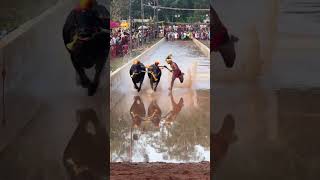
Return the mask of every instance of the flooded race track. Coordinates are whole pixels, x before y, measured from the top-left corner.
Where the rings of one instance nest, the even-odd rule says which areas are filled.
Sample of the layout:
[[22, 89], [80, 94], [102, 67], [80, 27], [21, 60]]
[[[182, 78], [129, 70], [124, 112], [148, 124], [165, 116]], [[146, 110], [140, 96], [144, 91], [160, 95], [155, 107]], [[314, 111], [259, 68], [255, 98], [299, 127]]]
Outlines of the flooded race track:
[[[261, 22], [269, 26], [277, 26], [276, 34], [266, 33], [267, 40], [275, 37], [273, 50], [265, 56], [266, 52], [264, 48], [238, 47], [239, 57], [236, 61], [236, 70], [230, 70], [230, 74], [236, 74], [232, 80], [223, 76], [212, 85], [213, 91], [213, 105], [211, 129], [211, 142], [213, 155], [212, 160], [214, 168], [214, 180], [250, 179], [281, 180], [303, 179], [312, 180], [320, 178], [320, 158], [319, 154], [320, 144], [316, 141], [319, 137], [320, 115], [319, 110], [320, 104], [319, 47], [320, 39], [319, 12], [315, 12], [320, 2], [312, 1], [304, 2], [297, 0], [286, 0], [279, 3], [279, 15], [275, 21]], [[239, 46], [246, 45], [240, 39], [247, 40], [249, 32], [245, 33], [244, 28], [232, 27], [239, 36], [240, 40]], [[250, 62], [256, 62], [261, 60], [270, 67], [266, 68], [257, 65], [250, 65]], [[241, 2], [243, 6], [240, 11], [251, 9], [247, 4]], [[256, 41], [261, 44], [268, 43], [257, 37]], [[250, 74], [251, 78], [241, 78], [244, 73]], [[234, 23], [230, 19], [229, 26]], [[242, 57], [258, 57], [248, 59]], [[237, 28], [244, 30], [237, 32]], [[259, 73], [246, 73], [250, 71]], [[216, 3], [225, 4], [220, 1]], [[305, 30], [310, 27], [310, 31]], [[268, 47], [264, 45], [259, 47]], [[299, 25], [295, 22], [299, 21]]]
[[143, 59], [139, 59], [146, 65], [159, 60], [163, 66], [168, 53], [173, 53], [173, 59], [179, 66], [185, 74], [185, 80], [183, 84], [176, 82], [172, 93], [168, 90], [171, 78], [171, 74], [165, 68], [157, 92], [151, 90], [148, 77], [146, 76], [143, 86], [142, 91], [139, 93], [134, 89], [128, 71], [122, 71], [118, 73], [126, 73], [128, 77], [120, 83], [121, 87], [110, 92], [118, 95], [122, 98], [111, 108], [110, 137], [110, 150], [112, 162], [171, 162], [175, 163], [186, 162], [210, 161], [210, 67], [209, 58], [204, 56], [192, 41], [177, 41], [173, 42], [165, 42]]
[[[320, 149], [320, 144], [315, 141], [319, 138], [318, 128], [320, 124], [319, 117], [320, 88], [314, 88], [306, 89], [302, 88], [274, 89], [267, 89], [257, 84], [239, 84], [237, 85], [221, 85], [215, 88], [214, 100], [213, 123], [213, 130], [211, 138], [215, 179], [274, 179], [278, 180], [285, 179], [318, 179], [314, 177], [320, 177], [319, 170], [320, 157], [318, 153]], [[235, 89], [238, 93], [233, 93]]]

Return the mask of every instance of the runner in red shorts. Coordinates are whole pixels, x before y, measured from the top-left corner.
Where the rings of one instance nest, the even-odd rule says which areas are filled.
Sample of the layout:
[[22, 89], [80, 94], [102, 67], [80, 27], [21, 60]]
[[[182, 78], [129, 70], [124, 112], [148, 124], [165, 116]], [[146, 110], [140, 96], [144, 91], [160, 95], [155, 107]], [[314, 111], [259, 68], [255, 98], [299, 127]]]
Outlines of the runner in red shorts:
[[178, 66], [175, 62], [173, 62], [172, 58], [172, 54], [171, 54], [166, 58], [166, 62], [170, 65], [171, 69], [170, 72], [172, 72], [172, 78], [169, 90], [172, 90], [173, 88], [174, 82], [178, 77], [180, 81], [182, 84], [184, 80], [183, 74], [184, 75]]

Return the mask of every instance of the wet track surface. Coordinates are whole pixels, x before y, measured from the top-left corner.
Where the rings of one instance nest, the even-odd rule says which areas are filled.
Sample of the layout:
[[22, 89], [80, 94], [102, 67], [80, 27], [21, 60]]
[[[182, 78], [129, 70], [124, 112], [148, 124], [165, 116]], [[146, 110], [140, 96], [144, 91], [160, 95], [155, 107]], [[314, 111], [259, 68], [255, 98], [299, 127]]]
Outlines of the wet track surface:
[[[171, 52], [186, 75], [186, 83], [181, 85], [177, 82], [172, 94], [168, 90], [169, 73], [165, 70], [158, 92], [152, 94], [147, 76], [141, 93], [136, 93], [129, 78], [121, 83], [121, 88], [112, 91], [111, 96], [121, 95], [121, 99], [111, 110], [111, 160], [115, 162], [122, 161], [145, 162], [159, 161], [168, 162], [198, 162], [209, 158], [209, 128], [211, 124], [211, 142], [213, 155], [212, 160], [214, 167], [214, 179], [221, 180], [243, 179], [310, 180], [319, 179], [320, 175], [319, 135], [320, 117], [319, 44], [320, 40], [318, 31], [312, 31], [319, 28], [318, 2], [314, 1], [303, 2], [288, 0], [287, 5], [282, 7], [277, 34], [268, 34], [277, 37], [276, 47], [272, 55], [267, 52], [259, 52], [256, 48], [245, 46], [251, 37], [251, 29], [246, 27], [246, 21], [237, 21], [242, 27], [232, 27], [232, 21], [225, 17], [226, 24], [241, 39], [236, 49], [240, 56], [233, 71], [237, 72], [233, 81], [223, 77], [211, 84], [213, 100], [210, 104], [209, 61], [189, 42], [171, 42], [164, 44], [146, 58], [147, 63], [159, 59], [163, 65], [166, 56]], [[88, 170], [97, 177], [103, 176], [105, 167], [107, 140], [103, 115], [105, 109], [103, 96], [99, 96], [94, 99], [86, 97], [85, 92], [74, 85], [74, 72], [65, 52], [61, 61], [50, 57], [50, 71], [40, 70], [37, 75], [43, 84], [49, 86], [40, 88], [32, 93], [39, 95], [35, 97], [28, 95], [36, 84], [22, 84], [21, 88], [9, 98], [14, 100], [8, 108], [14, 109], [16, 122], [11, 120], [3, 121], [0, 128], [1, 142], [5, 142], [24, 118], [20, 114], [21, 110], [38, 109], [31, 113], [32, 119], [0, 153], [0, 180], [41, 179], [53, 180], [68, 179], [78, 173]], [[261, 57], [271, 61], [270, 68], [259, 74], [257, 80], [243, 80], [248, 76], [247, 72], [260, 71], [250, 64], [261, 61], [254, 57], [261, 53]], [[141, 113], [145, 120], [137, 123], [132, 121], [130, 114], [132, 111]], [[220, 9], [220, 15], [227, 14], [227, 10], [237, 9], [250, 13], [246, 8], [240, 8], [236, 5], [232, 6], [228, 4], [225, 11]], [[150, 112], [161, 112], [161, 122], [153, 121], [149, 118]], [[249, 7], [253, 7], [253, 18], [258, 9], [254, 6]], [[55, 79], [65, 79], [64, 84]], [[57, 75], [56, 71], [67, 72]], [[214, 107], [211, 114], [209, 113], [210, 107]], [[243, 1], [224, 1], [230, 3]], [[211, 115], [213, 122], [208, 122]], [[165, 118], [169, 114], [173, 118]], [[232, 16], [236, 20], [239, 16]], [[307, 33], [304, 29], [311, 29]], [[62, 46], [62, 42], [56, 46]]]
[[[320, 145], [317, 141], [319, 134], [320, 117], [319, 108], [320, 104], [319, 55], [319, 33], [314, 31], [320, 27], [317, 23], [318, 17], [317, 13], [309, 13], [317, 8], [320, 2], [312, 1], [304, 2], [293, 0], [287, 0], [280, 4], [281, 10], [277, 21], [272, 22], [278, 25], [276, 34], [267, 34], [268, 38], [276, 37], [275, 46], [272, 56], [263, 56], [270, 58], [270, 67], [259, 73], [255, 80], [243, 80], [240, 72], [233, 82], [223, 77], [213, 84], [213, 110], [211, 116], [213, 116], [211, 140], [213, 156], [214, 175], [213, 179], [217, 180], [250, 179], [296, 180], [305, 179], [312, 180], [320, 178], [320, 158], [319, 153]], [[242, 50], [236, 64], [235, 71], [246, 73], [246, 69], [253, 68], [244, 57], [255, 57], [251, 54], [269, 54], [264, 52], [264, 48], [260, 49], [247, 47], [240, 39], [250, 37], [240, 32], [239, 36], [240, 40], [238, 50]], [[260, 38], [260, 44], [267, 43]], [[308, 26], [311, 31], [304, 31]], [[251, 59], [253, 63], [259, 59]], [[243, 52], [247, 53], [247, 56], [243, 56]], [[244, 6], [249, 12], [250, 8]], [[236, 27], [231, 27], [237, 32]], [[306, 13], [294, 13], [298, 11]], [[300, 25], [296, 25], [298, 20]]]
[[[74, 179], [75, 174], [82, 176], [107, 176], [106, 168], [107, 158], [108, 138], [106, 134], [106, 119], [107, 107], [106, 94], [101, 87], [95, 97], [88, 97], [85, 89], [76, 85], [75, 71], [72, 65], [69, 54], [64, 46], [61, 33], [62, 27], [72, 2], [66, 1], [61, 3], [49, 10], [50, 16], [45, 15], [40, 17], [41, 22], [34, 24], [35, 29], [41, 29], [42, 22], [50, 22], [48, 28], [41, 33], [30, 30], [25, 33], [36, 35], [30, 37], [23, 34], [16, 39], [21, 39], [23, 46], [13, 46], [12, 50], [17, 56], [24, 57], [18, 62], [9, 56], [7, 63], [8, 67], [7, 77], [4, 83], [4, 108], [6, 113], [0, 112], [1, 116], [5, 114], [0, 125], [0, 180], [7, 180], [39, 180], [46, 179], [55, 180]], [[50, 38], [43, 38], [42, 34], [50, 34]], [[49, 41], [51, 48], [46, 48]], [[105, 85], [107, 81], [103, 81], [101, 85]]]
[[215, 179], [308, 179], [314, 179], [314, 177], [319, 177], [319, 156], [320, 144], [315, 140], [319, 137], [318, 128], [320, 124], [319, 119], [319, 108], [320, 88], [312, 88], [312, 87], [269, 89], [257, 84], [244, 83], [235, 85], [218, 85], [214, 88], [215, 92], [213, 95], [214, 99], [213, 103], [214, 108], [212, 116], [214, 117], [213, 126], [213, 130], [211, 138]]
[[[156, 60], [160, 60], [161, 64], [164, 65], [165, 59], [169, 53], [173, 53], [173, 58], [185, 74], [185, 80], [182, 85], [177, 79], [175, 86], [171, 94], [168, 89], [171, 78], [171, 74], [168, 70], [163, 69], [163, 74], [157, 92], [153, 92], [150, 87], [149, 79], [146, 75], [142, 90], [139, 94], [136, 90], [135, 91], [128, 72], [118, 72], [127, 74], [128, 78], [120, 83], [122, 89], [117, 89], [114, 91], [121, 91], [122, 95], [121, 100], [111, 108], [110, 150], [112, 162], [192, 162], [209, 161], [210, 157], [210, 98], [210, 75], [209, 58], [205, 57], [195, 45], [192, 41], [176, 41], [174, 42], [165, 42], [141, 61], [146, 65], [150, 64]], [[134, 120], [130, 114], [137, 114], [140, 118]]]
[[[106, 131], [106, 122], [102, 117], [101, 113], [103, 110], [103, 103], [98, 103], [98, 99], [93, 100], [84, 96], [79, 95], [75, 97], [70, 96], [70, 98], [58, 98], [58, 100], [51, 99], [49, 104], [43, 104], [35, 116], [10, 143], [0, 154], [0, 179], [12, 180], [27, 179], [25, 180], [42, 179], [58, 180], [74, 178], [76, 168], [82, 169], [86, 169], [97, 177], [106, 177], [107, 152], [108, 142]], [[82, 100], [86, 99], [87, 103], [84, 105]], [[12, 126], [11, 122], [8, 122], [8, 127]], [[76, 98], [80, 101], [75, 101]]]

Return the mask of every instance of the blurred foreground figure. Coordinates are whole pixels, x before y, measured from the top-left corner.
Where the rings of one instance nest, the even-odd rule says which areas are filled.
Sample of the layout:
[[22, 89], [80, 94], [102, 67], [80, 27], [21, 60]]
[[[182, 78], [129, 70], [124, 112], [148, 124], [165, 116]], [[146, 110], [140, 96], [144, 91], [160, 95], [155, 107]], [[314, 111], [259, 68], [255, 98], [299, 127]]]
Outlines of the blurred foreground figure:
[[107, 147], [109, 138], [107, 136], [106, 130], [100, 123], [96, 113], [93, 109], [85, 109], [77, 111], [78, 122], [78, 126], [71, 138], [64, 152], [63, 157], [63, 162], [66, 169], [69, 175], [71, 180], [99, 180], [107, 178], [108, 151]]
[[[98, 5], [95, 0], [80, 0], [79, 5], [71, 11], [64, 25], [63, 30], [63, 37], [65, 45], [71, 56], [72, 63], [76, 71], [77, 75], [77, 83], [81, 85], [84, 88], [88, 88], [88, 95], [93, 96], [96, 92], [99, 85], [100, 77], [102, 71], [105, 65], [109, 51], [108, 43], [110, 38], [109, 31], [109, 14], [107, 10], [102, 6]], [[95, 65], [95, 74], [93, 80], [91, 81], [86, 74], [85, 70], [93, 67]]]
[[211, 144], [214, 148], [213, 147], [213, 152], [214, 156], [212, 157], [213, 161], [212, 161], [215, 168], [218, 166], [219, 166], [219, 164], [224, 158], [228, 152], [229, 146], [230, 144], [234, 143], [237, 139], [237, 138], [234, 132], [235, 130], [235, 121], [233, 116], [229, 114], [224, 118], [223, 126], [222, 124], [222, 126], [218, 133], [213, 133], [215, 134], [211, 135]]
[[215, 52], [219, 52], [223, 58], [226, 67], [231, 68], [233, 67], [236, 57], [235, 46], [234, 48], [234, 43], [238, 41], [238, 38], [233, 36], [234, 35], [229, 35], [228, 31], [221, 21], [215, 10], [211, 7], [210, 8], [211, 18], [210, 23], [211, 21], [211, 29], [210, 31], [214, 33], [211, 37], [210, 44], [210, 49], [214, 51]]

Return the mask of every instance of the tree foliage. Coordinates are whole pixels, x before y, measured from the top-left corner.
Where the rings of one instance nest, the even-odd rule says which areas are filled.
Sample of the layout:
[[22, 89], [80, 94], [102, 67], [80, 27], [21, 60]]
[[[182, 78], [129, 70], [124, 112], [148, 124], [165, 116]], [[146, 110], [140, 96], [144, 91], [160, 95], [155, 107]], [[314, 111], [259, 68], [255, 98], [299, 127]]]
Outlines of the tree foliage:
[[[171, 10], [161, 9], [159, 12], [159, 21], [173, 22], [198, 22], [203, 20], [208, 12], [204, 11], [191, 11]], [[181, 8], [202, 9], [209, 9], [209, 0], [196, 0], [198, 1], [192, 0], [158, 0], [160, 6], [169, 7]], [[127, 19], [129, 15], [129, 0], [112, 0], [111, 3], [112, 18], [116, 20], [123, 19]], [[132, 4], [132, 18], [142, 18], [141, 7], [141, 0], [131, 0]], [[154, 14], [154, 10], [152, 7], [144, 6], [144, 12], [145, 18], [153, 18]], [[143, 3], [153, 5], [155, 4], [156, 0], [143, 0]], [[179, 13], [180, 17], [176, 19], [175, 15], [178, 15]]]
[[111, 0], [111, 16], [112, 20], [118, 21], [122, 19], [127, 19], [129, 16], [128, 10], [129, 6], [129, 0]]

